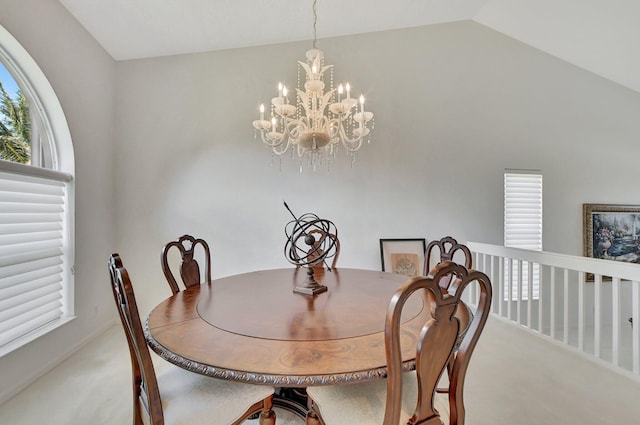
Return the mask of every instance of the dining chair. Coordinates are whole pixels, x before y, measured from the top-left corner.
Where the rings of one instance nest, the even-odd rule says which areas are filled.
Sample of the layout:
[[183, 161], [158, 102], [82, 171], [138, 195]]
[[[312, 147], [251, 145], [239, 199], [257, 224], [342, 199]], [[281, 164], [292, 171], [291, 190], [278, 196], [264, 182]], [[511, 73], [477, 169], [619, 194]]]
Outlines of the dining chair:
[[[427, 246], [425, 253], [425, 264], [424, 274], [427, 275], [433, 263], [439, 264], [445, 261], [452, 261], [460, 263], [464, 262], [465, 268], [472, 269], [472, 256], [471, 252], [467, 246], [459, 243], [456, 239], [450, 236], [446, 236], [438, 240], [433, 240]], [[447, 378], [450, 382], [454, 360], [458, 353], [458, 349], [468, 330], [473, 317], [473, 312], [463, 301], [460, 306], [456, 311], [456, 315], [460, 320], [461, 326], [452, 355], [447, 366]], [[451, 285], [451, 276], [446, 276], [438, 283], [442, 288], [448, 290]], [[449, 388], [444, 379], [436, 391], [443, 393], [449, 392]], [[439, 253], [439, 258], [436, 258], [436, 253]], [[464, 375], [459, 379], [464, 381]]]
[[[432, 267], [444, 261], [452, 261], [461, 264], [463, 263], [455, 258], [454, 257], [458, 251], [463, 255], [464, 264], [467, 269], [472, 269], [472, 255], [469, 249], [466, 245], [458, 243], [457, 240], [450, 236], [446, 236], [438, 240], [433, 240], [428, 244], [425, 252], [424, 275], [427, 275]], [[436, 264], [432, 264], [432, 256], [435, 256], [436, 247], [439, 252], [439, 259]]]
[[203, 283], [201, 275], [200, 267], [195, 257], [196, 248], [200, 246], [203, 251], [205, 265], [204, 282], [211, 283], [211, 256], [209, 247], [206, 241], [202, 239], [197, 239], [190, 235], [185, 234], [175, 241], [167, 243], [163, 248], [161, 254], [161, 262], [163, 272], [174, 295], [179, 292], [180, 288], [169, 263], [169, 255], [173, 247], [173, 252], [177, 249], [181, 257], [181, 263], [179, 269], [180, 276], [183, 284], [186, 288]]
[[[474, 349], [488, 316], [491, 300], [491, 282], [485, 274], [446, 260], [434, 268], [428, 276], [413, 277], [404, 283], [393, 296], [388, 307], [385, 322], [385, 348], [387, 367], [387, 379], [358, 384], [307, 387], [310, 407], [306, 425], [371, 424], [397, 425], [403, 423], [433, 425], [463, 425], [465, 420], [463, 397], [464, 383], [461, 379], [465, 374], [469, 357]], [[403, 372], [401, 352], [401, 313], [407, 299], [419, 289], [424, 289], [423, 296], [429, 296], [431, 307], [431, 317], [424, 325], [416, 345], [415, 372]], [[463, 340], [454, 361], [448, 397], [437, 392], [436, 388], [454, 348], [461, 324], [454, 314], [465, 288], [473, 284], [479, 287], [478, 308], [466, 336]], [[449, 291], [439, 287], [439, 281], [445, 277], [451, 277], [453, 284]]]
[[149, 349], [146, 343], [134, 293], [129, 276], [118, 254], [112, 254], [109, 260], [109, 269], [113, 294], [128, 344], [132, 364], [133, 406], [133, 425], [149, 424], [154, 425], [239, 424], [252, 415], [259, 414], [261, 425], [275, 425], [275, 413], [271, 410], [274, 388], [217, 379], [197, 374], [172, 365], [165, 371], [156, 375]]

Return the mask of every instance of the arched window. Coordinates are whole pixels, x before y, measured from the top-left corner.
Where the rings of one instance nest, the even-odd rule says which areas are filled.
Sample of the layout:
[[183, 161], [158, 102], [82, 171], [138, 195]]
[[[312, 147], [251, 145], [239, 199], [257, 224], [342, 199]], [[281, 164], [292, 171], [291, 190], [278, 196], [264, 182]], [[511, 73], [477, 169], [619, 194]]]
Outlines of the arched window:
[[0, 144], [0, 250], [0, 355], [5, 354], [72, 319], [74, 314], [73, 299], [73, 265], [74, 251], [73, 242], [74, 156], [69, 129], [61, 106], [48, 80], [32, 58], [11, 34], [0, 25], [0, 80], [3, 86], [0, 92]]

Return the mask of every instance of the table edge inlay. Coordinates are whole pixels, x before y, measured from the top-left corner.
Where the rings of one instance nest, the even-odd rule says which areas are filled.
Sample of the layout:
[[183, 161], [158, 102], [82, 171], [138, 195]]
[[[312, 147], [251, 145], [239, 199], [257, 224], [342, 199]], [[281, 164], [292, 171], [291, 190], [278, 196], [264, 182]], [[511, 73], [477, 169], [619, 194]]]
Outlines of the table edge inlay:
[[[371, 369], [344, 373], [309, 375], [268, 374], [262, 373], [254, 373], [212, 366], [195, 361], [176, 354], [167, 349], [153, 338], [145, 321], [144, 331], [147, 342], [150, 348], [162, 358], [177, 366], [195, 373], [221, 379], [254, 384], [288, 387], [303, 387], [323, 385], [335, 385], [369, 381], [387, 378], [387, 366]], [[415, 359], [403, 362], [403, 371], [415, 371]]]

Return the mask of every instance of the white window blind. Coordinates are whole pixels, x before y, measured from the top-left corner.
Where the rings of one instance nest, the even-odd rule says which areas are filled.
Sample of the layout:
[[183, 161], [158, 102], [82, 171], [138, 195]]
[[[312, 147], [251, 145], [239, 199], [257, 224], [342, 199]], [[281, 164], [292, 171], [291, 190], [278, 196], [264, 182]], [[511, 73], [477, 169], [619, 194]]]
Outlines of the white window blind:
[[67, 176], [61, 173], [41, 169], [38, 173], [48, 176], [34, 176], [0, 170], [0, 347], [26, 335], [63, 316], [65, 288], [64, 270], [69, 268], [66, 255], [67, 235], [66, 207], [68, 203], [67, 192]]
[[[504, 246], [540, 251], [542, 250], [542, 174], [538, 172], [529, 172], [507, 171], [504, 175]], [[517, 260], [512, 260], [512, 277], [511, 281], [512, 293], [512, 299], [517, 299], [518, 293], [518, 279], [519, 275], [518, 264]], [[522, 262], [522, 272], [521, 291], [522, 299], [529, 299], [528, 288], [528, 262]], [[540, 273], [538, 264], [533, 264], [532, 270], [533, 292], [533, 299], [537, 299], [539, 295], [539, 277]], [[508, 279], [508, 263], [505, 263], [505, 280]], [[505, 284], [505, 299], [508, 299], [508, 286]]]

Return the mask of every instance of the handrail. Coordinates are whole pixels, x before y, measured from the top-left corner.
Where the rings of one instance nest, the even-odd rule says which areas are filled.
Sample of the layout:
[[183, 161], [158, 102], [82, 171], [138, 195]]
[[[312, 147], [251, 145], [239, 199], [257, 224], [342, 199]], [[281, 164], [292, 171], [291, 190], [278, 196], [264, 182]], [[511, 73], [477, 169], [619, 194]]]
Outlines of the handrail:
[[631, 374], [636, 379], [640, 379], [640, 327], [635, 324], [640, 322], [640, 265], [638, 264], [507, 247], [468, 241], [467, 246], [474, 255], [474, 267], [490, 276], [495, 287], [492, 314], [508, 319], [534, 331], [570, 349], [574, 349], [603, 363], [614, 366], [614, 370]]
[[471, 251], [494, 256], [503, 257], [556, 267], [588, 272], [605, 276], [612, 276], [627, 280], [640, 281], [640, 265], [636, 264], [584, 257], [541, 251], [533, 251], [524, 249], [492, 245], [483, 243], [472, 242], [468, 242], [467, 245]]

